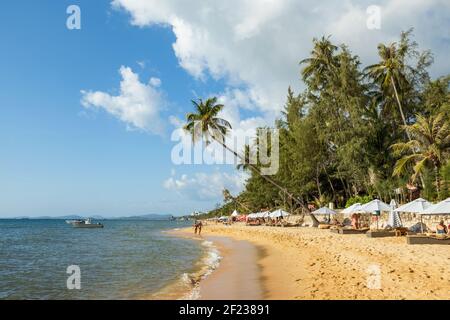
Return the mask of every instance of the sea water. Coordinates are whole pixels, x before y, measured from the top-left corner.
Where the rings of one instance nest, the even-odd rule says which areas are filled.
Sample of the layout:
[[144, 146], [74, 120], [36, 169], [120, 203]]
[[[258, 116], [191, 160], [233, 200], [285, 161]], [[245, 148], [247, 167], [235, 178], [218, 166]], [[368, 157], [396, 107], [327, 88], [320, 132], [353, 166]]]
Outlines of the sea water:
[[[216, 250], [207, 242], [176, 237], [166, 232], [173, 229], [187, 226], [187, 222], [105, 220], [103, 229], [77, 229], [61, 220], [0, 220], [0, 299], [164, 299], [195, 298], [196, 287], [199, 279], [215, 268], [218, 259]], [[68, 266], [79, 266], [81, 289], [68, 289], [67, 280], [72, 275], [67, 273]]]

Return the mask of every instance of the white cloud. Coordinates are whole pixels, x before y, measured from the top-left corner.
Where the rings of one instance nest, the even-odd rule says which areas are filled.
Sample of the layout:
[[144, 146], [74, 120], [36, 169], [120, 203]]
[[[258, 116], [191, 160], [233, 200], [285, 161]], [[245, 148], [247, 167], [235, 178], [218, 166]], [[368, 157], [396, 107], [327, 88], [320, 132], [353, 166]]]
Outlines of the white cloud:
[[224, 188], [227, 188], [231, 193], [235, 195], [239, 193], [243, 190], [244, 184], [248, 176], [244, 173], [240, 172], [233, 174], [217, 172], [211, 173], [196, 173], [190, 177], [186, 174], [181, 175], [179, 178], [175, 177], [175, 172], [172, 170], [172, 176], [165, 181], [164, 180], [163, 186], [168, 190], [174, 191], [183, 196], [191, 200], [204, 201], [214, 200], [219, 201], [222, 197], [222, 192]]
[[[288, 85], [296, 89], [300, 88], [298, 62], [307, 56], [312, 47], [311, 38], [331, 34], [334, 42], [348, 44], [353, 53], [361, 56], [364, 63], [370, 63], [377, 59], [377, 43], [397, 40], [400, 31], [415, 27], [416, 38], [423, 48], [431, 48], [435, 54], [436, 66], [432, 68], [436, 74], [449, 71], [450, 31], [450, 2], [446, 0], [383, 0], [375, 2], [371, 0], [358, 1], [354, 0], [341, 1], [251, 0], [235, 0], [207, 2], [199, 0], [115, 0], [111, 2], [115, 8], [127, 10], [131, 15], [133, 24], [137, 26], [165, 25], [171, 27], [176, 37], [173, 48], [181, 66], [194, 77], [202, 79], [209, 75], [215, 79], [224, 79], [230, 88], [245, 88], [242, 92], [250, 103], [238, 107], [249, 106], [266, 114], [275, 114], [279, 112], [285, 100]], [[371, 5], [380, 5], [382, 12], [382, 21], [381, 30], [368, 30], [366, 26], [367, 7]]]
[[151, 78], [148, 84], [141, 83], [137, 74], [133, 72], [131, 68], [122, 66], [119, 71], [122, 78], [120, 85], [120, 93], [116, 96], [100, 91], [82, 91], [82, 105], [86, 108], [95, 108], [102, 109], [127, 124], [128, 129], [137, 129], [156, 134], [162, 134], [163, 126], [159, 114], [163, 105], [163, 100], [160, 92], [157, 88], [161, 85], [161, 81], [156, 78]]

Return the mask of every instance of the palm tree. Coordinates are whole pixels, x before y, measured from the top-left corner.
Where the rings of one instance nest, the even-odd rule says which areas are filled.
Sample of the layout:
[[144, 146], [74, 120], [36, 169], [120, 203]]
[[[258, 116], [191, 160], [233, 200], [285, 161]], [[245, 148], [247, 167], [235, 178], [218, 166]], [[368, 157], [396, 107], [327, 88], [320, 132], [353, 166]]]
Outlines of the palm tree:
[[[192, 140], [194, 143], [203, 139], [207, 145], [213, 140], [220, 144], [224, 148], [230, 152], [244, 163], [250, 167], [250, 169], [262, 177], [268, 182], [283, 192], [301, 206], [304, 207], [304, 205], [290, 193], [268, 176], [261, 174], [260, 170], [254, 165], [249, 162], [235, 151], [228, 147], [225, 143], [225, 137], [228, 132], [228, 130], [232, 128], [230, 123], [226, 120], [218, 117], [219, 112], [224, 108], [224, 104], [218, 104], [215, 96], [204, 101], [200, 99], [197, 101], [191, 100], [197, 112], [187, 114], [187, 123], [184, 127], [185, 130], [191, 134]], [[318, 222], [316, 218], [312, 215], [314, 223]]]
[[306, 65], [301, 72], [302, 78], [306, 80], [312, 77], [314, 74], [319, 75], [323, 75], [331, 69], [336, 65], [334, 53], [337, 49], [337, 46], [333, 45], [328, 37], [322, 37], [320, 40], [316, 39], [313, 40], [314, 46], [310, 57], [300, 61], [300, 64], [304, 64]]
[[[392, 88], [402, 120], [404, 126], [407, 126], [407, 122], [400, 99], [397, 86], [403, 83], [407, 83], [407, 80], [403, 72], [405, 68], [403, 60], [408, 49], [406, 45], [398, 47], [396, 43], [393, 43], [388, 46], [381, 44], [378, 47], [378, 52], [381, 59], [379, 63], [366, 67], [365, 70], [366, 76], [372, 77], [376, 83], [378, 83], [382, 89], [388, 91]], [[407, 131], [408, 140], [412, 140], [408, 131]]]
[[225, 188], [222, 192], [224, 199], [225, 202], [232, 202], [234, 205], [235, 209], [237, 209], [237, 205], [239, 205], [245, 209], [249, 212], [251, 211], [244, 203], [239, 200], [239, 197], [233, 197], [229, 190]]
[[439, 172], [445, 158], [446, 153], [450, 152], [450, 125], [443, 112], [428, 118], [421, 115], [417, 115], [417, 123], [404, 127], [411, 137], [410, 141], [406, 143], [398, 143], [391, 146], [396, 155], [408, 153], [398, 160], [395, 166], [393, 176], [399, 176], [403, 174], [408, 166], [412, 164], [414, 173], [411, 179], [415, 180], [419, 174], [421, 174], [427, 165], [431, 165], [434, 170], [435, 176], [436, 190], [439, 198], [440, 196], [440, 177]]

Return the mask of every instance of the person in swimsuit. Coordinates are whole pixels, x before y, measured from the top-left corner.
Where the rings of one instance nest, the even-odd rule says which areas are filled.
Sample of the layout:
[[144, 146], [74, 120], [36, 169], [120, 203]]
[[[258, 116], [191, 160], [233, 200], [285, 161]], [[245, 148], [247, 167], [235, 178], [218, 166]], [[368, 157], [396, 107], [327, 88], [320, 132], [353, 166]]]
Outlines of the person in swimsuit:
[[445, 225], [443, 220], [442, 219], [438, 225], [437, 225], [436, 229], [436, 233], [439, 234], [446, 234], [448, 233], [447, 226]]
[[355, 213], [351, 216], [351, 222], [353, 229], [359, 229], [359, 215]]

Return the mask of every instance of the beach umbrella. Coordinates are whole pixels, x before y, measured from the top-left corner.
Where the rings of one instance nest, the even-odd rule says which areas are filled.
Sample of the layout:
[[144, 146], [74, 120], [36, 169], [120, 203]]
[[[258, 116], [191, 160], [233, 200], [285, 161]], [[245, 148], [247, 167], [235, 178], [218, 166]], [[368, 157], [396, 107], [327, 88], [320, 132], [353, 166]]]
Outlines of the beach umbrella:
[[333, 215], [337, 213], [335, 211], [330, 209], [327, 207], [323, 207], [319, 209], [318, 209], [313, 212], [312, 213], [312, 214], [321, 215]]
[[285, 217], [290, 215], [289, 213], [280, 209], [277, 210], [272, 212], [269, 216], [272, 218]]
[[431, 205], [426, 209], [421, 212], [418, 213], [421, 217], [421, 222], [422, 234], [423, 232], [423, 227], [422, 216], [425, 215], [450, 215], [450, 198], [447, 198], [447, 199], [436, 204], [432, 205]]
[[417, 199], [399, 207], [394, 210], [395, 212], [416, 213], [421, 213], [423, 212], [431, 206], [433, 204], [424, 199], [420, 198]]
[[396, 201], [393, 198], [390, 203], [390, 205], [391, 209], [389, 213], [388, 224], [390, 226], [393, 228], [401, 227], [402, 226], [402, 222], [400, 218], [399, 213], [396, 211], [395, 210], [397, 206], [397, 205]]
[[369, 213], [375, 212], [380, 211], [378, 212], [384, 211], [388, 212], [392, 209], [391, 208], [389, 205], [378, 199], [375, 199], [363, 205], [362, 204], [361, 211]]
[[239, 214], [235, 209], [234, 211], [231, 215], [232, 217], [236, 217], [240, 215]]
[[263, 218], [268, 218], [270, 215], [270, 211], [265, 211], [260, 213], [262, 219]]
[[447, 199], [429, 207], [420, 213], [422, 215], [450, 215], [450, 198], [447, 198]]
[[362, 207], [361, 203], [356, 203], [343, 210], [342, 211], [343, 214], [351, 214], [355, 213], [360, 212], [362, 211]]
[[369, 202], [362, 206], [362, 211], [364, 212], [371, 213], [375, 213], [376, 217], [377, 225], [377, 231], [378, 229], [378, 225], [379, 221], [378, 217], [382, 210], [383, 211], [389, 212], [391, 211], [391, 207], [389, 205], [378, 199], [376, 199]]

